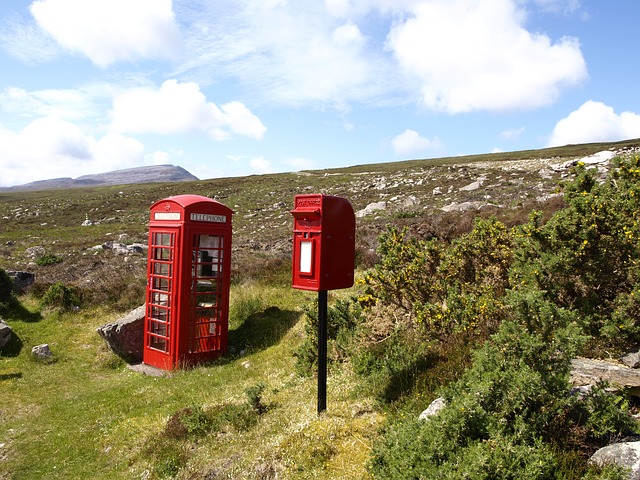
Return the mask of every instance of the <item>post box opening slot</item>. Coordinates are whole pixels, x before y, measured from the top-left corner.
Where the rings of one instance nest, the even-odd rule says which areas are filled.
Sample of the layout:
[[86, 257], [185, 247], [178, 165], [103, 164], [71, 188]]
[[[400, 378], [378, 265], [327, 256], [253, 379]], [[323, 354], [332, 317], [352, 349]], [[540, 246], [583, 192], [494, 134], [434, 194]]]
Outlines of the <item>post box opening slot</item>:
[[191, 301], [189, 353], [198, 353], [220, 349], [220, 330], [217, 324], [220, 313], [223, 285], [222, 278], [224, 237], [219, 235], [195, 234], [193, 238], [191, 293]]
[[174, 256], [175, 234], [166, 232], [154, 232], [152, 236], [152, 246], [153, 252], [150, 269], [150, 285], [148, 301], [147, 322], [147, 345], [151, 348], [165, 353], [169, 352], [169, 344], [171, 316], [171, 299], [173, 291], [172, 262]]
[[303, 275], [313, 275], [313, 271], [314, 246], [314, 240], [306, 238], [299, 241], [299, 253], [298, 272]]
[[298, 208], [291, 211], [291, 215], [292, 214], [296, 220], [313, 221], [319, 220], [321, 216], [320, 208]]

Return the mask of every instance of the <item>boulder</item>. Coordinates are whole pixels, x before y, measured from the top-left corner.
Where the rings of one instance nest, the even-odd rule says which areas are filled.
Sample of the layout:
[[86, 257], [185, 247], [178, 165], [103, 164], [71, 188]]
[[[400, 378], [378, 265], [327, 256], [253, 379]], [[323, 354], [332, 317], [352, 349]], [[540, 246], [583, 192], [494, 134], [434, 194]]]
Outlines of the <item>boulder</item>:
[[609, 445], [600, 449], [594, 453], [589, 462], [602, 466], [608, 464], [612, 464], [620, 466], [629, 470], [626, 480], [640, 480], [640, 442], [636, 441], [632, 442], [626, 442]]
[[4, 320], [0, 318], [0, 350], [4, 347], [11, 341], [12, 335], [12, 329]]
[[104, 339], [108, 346], [114, 353], [122, 358], [129, 363], [137, 363], [142, 361], [144, 344], [144, 328], [145, 304], [130, 312], [125, 316], [114, 322], [103, 325], [97, 329], [98, 334]]

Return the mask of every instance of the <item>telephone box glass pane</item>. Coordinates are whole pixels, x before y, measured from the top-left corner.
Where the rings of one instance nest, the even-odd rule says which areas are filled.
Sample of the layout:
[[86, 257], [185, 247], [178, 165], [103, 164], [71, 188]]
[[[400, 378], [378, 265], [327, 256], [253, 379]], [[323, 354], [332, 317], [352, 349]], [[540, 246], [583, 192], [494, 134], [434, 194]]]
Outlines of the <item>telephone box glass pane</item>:
[[313, 241], [300, 241], [300, 255], [299, 272], [303, 273], [312, 274], [312, 265], [313, 245]]
[[153, 273], [157, 275], [167, 276], [171, 276], [171, 264], [165, 263], [160, 263], [158, 262], [153, 264]]

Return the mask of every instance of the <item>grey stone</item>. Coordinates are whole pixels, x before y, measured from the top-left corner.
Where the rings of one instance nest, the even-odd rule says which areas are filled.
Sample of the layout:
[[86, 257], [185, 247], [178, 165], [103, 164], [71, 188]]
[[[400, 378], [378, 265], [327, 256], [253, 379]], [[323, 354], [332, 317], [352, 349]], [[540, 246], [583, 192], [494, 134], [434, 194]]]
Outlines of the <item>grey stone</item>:
[[0, 349], [7, 345], [11, 340], [13, 334], [12, 329], [4, 320], [0, 318]]
[[626, 480], [640, 480], [640, 442], [625, 442], [610, 445], [602, 448], [595, 452], [590, 459], [590, 462], [600, 466], [611, 464], [620, 466], [629, 470]]
[[48, 344], [43, 344], [32, 347], [32, 356], [38, 360], [43, 361], [47, 361], [52, 360], [53, 354]]
[[35, 274], [29, 272], [19, 271], [8, 271], [6, 272], [13, 281], [14, 286], [15, 290], [19, 293], [24, 293], [32, 286], [35, 281]]
[[369, 215], [377, 211], [385, 210], [387, 206], [385, 202], [377, 202], [369, 204], [363, 209], [356, 212], [355, 216], [359, 218]]
[[104, 339], [108, 346], [114, 353], [122, 358], [129, 363], [137, 363], [142, 361], [144, 344], [144, 328], [145, 304], [130, 312], [125, 316], [111, 323], [105, 324], [97, 329], [97, 333]]
[[438, 397], [430, 404], [428, 408], [421, 413], [418, 420], [425, 420], [435, 415], [443, 409], [445, 408], [446, 404], [444, 397]]
[[626, 366], [630, 368], [635, 368], [633, 369], [640, 367], [640, 352], [633, 352], [635, 353], [630, 353], [622, 357], [621, 360]]
[[582, 358], [577, 358], [572, 360], [571, 381], [572, 385], [576, 386], [587, 385], [594, 385], [600, 381], [605, 381], [615, 388], [624, 388], [629, 389], [632, 393], [635, 391], [640, 391], [640, 371], [621, 365], [602, 360], [598, 360]]

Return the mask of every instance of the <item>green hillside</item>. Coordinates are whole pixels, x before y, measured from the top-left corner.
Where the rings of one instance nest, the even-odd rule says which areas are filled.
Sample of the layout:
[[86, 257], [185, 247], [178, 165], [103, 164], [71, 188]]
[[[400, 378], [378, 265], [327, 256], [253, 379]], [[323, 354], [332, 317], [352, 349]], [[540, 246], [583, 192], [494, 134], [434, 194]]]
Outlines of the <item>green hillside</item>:
[[[520, 152], [356, 166], [347, 168], [174, 183], [0, 194], [0, 269], [33, 272], [37, 280], [28, 294], [9, 295], [0, 278], [0, 316], [14, 329], [14, 340], [0, 352], [0, 479], [163, 478], [195, 479], [528, 478], [619, 478], [613, 470], [588, 467], [585, 460], [597, 447], [635, 430], [626, 413], [637, 408], [630, 397], [594, 393], [584, 406], [568, 396], [568, 363], [573, 355], [614, 356], [640, 345], [639, 159], [640, 140]], [[107, 349], [95, 329], [144, 302], [146, 255], [134, 249], [119, 254], [112, 244], [145, 244], [150, 205], [160, 199], [185, 192], [215, 198], [234, 210], [229, 354], [221, 360], [161, 377], [139, 375]], [[346, 197], [357, 211], [356, 286], [330, 293], [328, 411], [319, 417], [316, 410], [314, 294], [290, 288], [292, 209], [295, 194], [321, 193]], [[432, 423], [417, 421], [417, 416], [439, 395], [452, 407]], [[36, 362], [31, 355], [32, 346], [48, 343], [54, 354], [52, 362]], [[577, 161], [604, 151], [616, 153], [610, 162]]]

